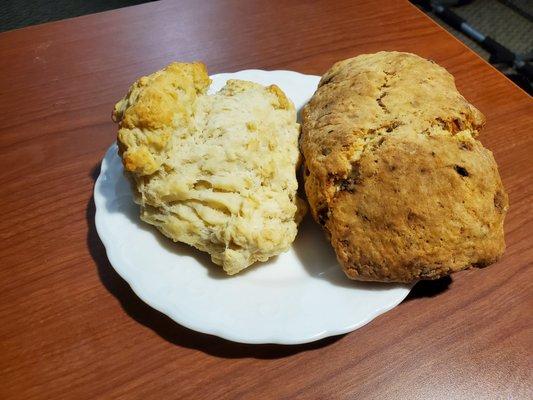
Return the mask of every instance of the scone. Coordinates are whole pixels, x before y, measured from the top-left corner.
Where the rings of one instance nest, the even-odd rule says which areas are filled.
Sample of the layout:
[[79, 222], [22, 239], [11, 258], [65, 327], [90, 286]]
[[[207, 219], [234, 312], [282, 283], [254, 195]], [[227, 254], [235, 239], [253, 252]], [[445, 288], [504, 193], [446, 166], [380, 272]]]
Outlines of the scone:
[[113, 118], [119, 123], [118, 144], [126, 173], [132, 180], [143, 221], [153, 225], [172, 240], [186, 243], [210, 254], [214, 263], [221, 265], [228, 274], [234, 274], [258, 261], [264, 261], [287, 250], [296, 236], [301, 204], [296, 194], [297, 188], [296, 170], [299, 157], [298, 143], [299, 129], [293, 104], [276, 85], [266, 87], [247, 81], [231, 80], [215, 95], [206, 95], [210, 82], [205, 66], [201, 63], [173, 63], [162, 70], [141, 78], [132, 85], [128, 93], [115, 107]]
[[322, 225], [330, 239], [341, 265], [349, 278], [362, 281], [409, 282], [421, 279], [433, 279], [473, 266], [485, 266], [494, 262], [501, 256], [505, 248], [503, 224], [508, 207], [508, 197], [503, 187], [493, 155], [476, 138], [484, 123], [484, 116], [458, 93], [452, 77], [443, 67], [412, 54], [396, 52], [380, 52], [360, 56], [336, 63], [323, 77], [316, 92], [303, 111], [301, 146], [305, 161], [305, 188], [314, 219]]

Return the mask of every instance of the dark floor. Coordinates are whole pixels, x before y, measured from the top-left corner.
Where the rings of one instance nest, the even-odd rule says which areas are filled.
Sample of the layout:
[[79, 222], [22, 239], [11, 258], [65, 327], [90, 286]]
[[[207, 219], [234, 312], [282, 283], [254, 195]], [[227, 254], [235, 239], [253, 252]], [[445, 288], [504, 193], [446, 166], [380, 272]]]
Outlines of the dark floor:
[[462, 18], [470, 25], [482, 34], [490, 37], [512, 52], [515, 56], [525, 61], [527, 65], [533, 68], [531, 61], [533, 57], [533, 0], [442, 0], [438, 1], [410, 0], [426, 12], [429, 16], [485, 59], [489, 61], [504, 74], [529, 93], [533, 93], [532, 85], [533, 81], [532, 74], [516, 68], [515, 64], [498, 60], [494, 53], [490, 53], [482, 44], [478, 43], [459, 30], [452, 27], [450, 23], [440, 18], [433, 10], [430, 3], [434, 5], [438, 3], [448, 6], [450, 10]]
[[[477, 0], [466, 2], [459, 2], [460, 5], [451, 7], [455, 12], [484, 34], [490, 36], [514, 52], [521, 54], [525, 54], [533, 51], [533, 0]], [[439, 18], [433, 12], [427, 12], [430, 16], [484, 58], [488, 60], [489, 54], [484, 49], [466, 35], [452, 28]], [[449, 1], [448, 3], [458, 3]]]
[[[451, 10], [464, 19], [476, 29], [485, 35], [489, 35], [520, 58], [529, 61], [533, 58], [533, 0], [410, 0], [424, 10], [427, 14], [484, 58], [488, 60], [510, 78], [530, 93], [532, 93], [532, 78], [511, 63], [499, 62], [481, 45], [440, 18], [432, 11], [431, 3], [449, 5]], [[31, 25], [114, 9], [144, 3], [151, 0], [4, 0], [0, 0], [0, 32], [20, 28]], [[376, 6], [381, 2], [376, 1]]]
[[20, 28], [27, 26], [84, 15], [148, 2], [148, 0], [0, 0], [0, 32]]

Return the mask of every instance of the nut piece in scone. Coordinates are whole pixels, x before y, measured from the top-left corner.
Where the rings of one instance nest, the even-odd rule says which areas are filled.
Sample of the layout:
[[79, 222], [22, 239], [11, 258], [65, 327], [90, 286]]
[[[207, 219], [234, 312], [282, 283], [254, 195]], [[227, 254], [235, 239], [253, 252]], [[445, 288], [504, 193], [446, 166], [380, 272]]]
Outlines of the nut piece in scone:
[[264, 86], [247, 81], [231, 80], [216, 94], [206, 95], [210, 82], [205, 66], [200, 63], [173, 63], [162, 70], [140, 79], [132, 85], [128, 93], [115, 107], [114, 120], [119, 123], [118, 142], [125, 170], [134, 183], [137, 201], [141, 207], [141, 219], [155, 226], [165, 235], [174, 240], [186, 243], [210, 254], [214, 263], [221, 265], [228, 274], [235, 274], [257, 261], [264, 261], [287, 250], [297, 234], [297, 221], [301, 213], [301, 200], [297, 198], [296, 168], [299, 158], [298, 143], [299, 129], [293, 104], [277, 86]]
[[301, 146], [305, 161], [305, 187], [314, 219], [323, 226], [348, 277], [362, 281], [411, 282], [420, 279], [434, 279], [473, 266], [484, 266], [495, 262], [505, 250], [503, 223], [508, 207], [508, 197], [503, 187], [493, 155], [476, 138], [484, 123], [484, 116], [460, 95], [455, 86], [453, 78], [443, 67], [412, 54], [395, 52], [380, 52], [360, 56], [336, 63], [323, 77], [316, 92], [303, 111]]

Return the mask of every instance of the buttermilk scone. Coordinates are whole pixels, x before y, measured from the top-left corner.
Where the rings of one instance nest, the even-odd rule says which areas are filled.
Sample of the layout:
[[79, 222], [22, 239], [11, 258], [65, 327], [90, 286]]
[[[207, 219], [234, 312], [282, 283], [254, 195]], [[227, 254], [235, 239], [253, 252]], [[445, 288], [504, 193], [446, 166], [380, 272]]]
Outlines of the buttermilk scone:
[[305, 160], [305, 187], [313, 216], [325, 229], [347, 276], [355, 280], [408, 282], [420, 279], [433, 279], [472, 266], [484, 266], [495, 262], [505, 249], [503, 223], [508, 207], [508, 197], [503, 187], [493, 155], [476, 138], [484, 123], [484, 116], [461, 96], [455, 86], [453, 78], [443, 67], [412, 54], [395, 52], [378, 52], [338, 62], [324, 75], [315, 94], [303, 111], [301, 146]]
[[141, 78], [132, 85], [128, 93], [115, 107], [113, 118], [119, 124], [118, 143], [124, 166], [136, 189], [136, 201], [141, 205], [141, 219], [155, 226], [164, 234], [175, 241], [184, 242], [210, 254], [214, 263], [221, 265], [228, 274], [235, 274], [257, 261], [264, 261], [287, 250], [296, 236], [300, 202], [296, 195], [297, 183], [295, 171], [299, 158], [298, 143], [299, 129], [293, 104], [276, 85], [266, 87], [247, 81], [231, 80], [215, 95], [206, 95], [210, 82], [205, 66], [201, 63], [173, 63], [162, 70]]

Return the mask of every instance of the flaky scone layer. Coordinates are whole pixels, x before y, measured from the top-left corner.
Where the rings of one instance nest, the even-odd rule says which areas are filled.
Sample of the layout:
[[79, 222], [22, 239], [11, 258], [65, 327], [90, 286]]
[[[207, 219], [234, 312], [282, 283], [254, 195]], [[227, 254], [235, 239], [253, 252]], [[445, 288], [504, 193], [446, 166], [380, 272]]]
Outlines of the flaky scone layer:
[[297, 222], [302, 210], [300, 201], [296, 196], [297, 184], [295, 171], [299, 158], [298, 143], [299, 129], [293, 104], [276, 85], [266, 87], [247, 81], [231, 80], [215, 95], [206, 95], [210, 82], [205, 66], [200, 63], [173, 63], [162, 70], [140, 79], [132, 85], [127, 95], [115, 106], [114, 119], [119, 123], [118, 142], [126, 172], [133, 181], [143, 220], [157, 227], [161, 232], [175, 241], [184, 242], [210, 254], [214, 263], [221, 265], [228, 274], [235, 274], [257, 261], [264, 261], [287, 250], [297, 234]]

